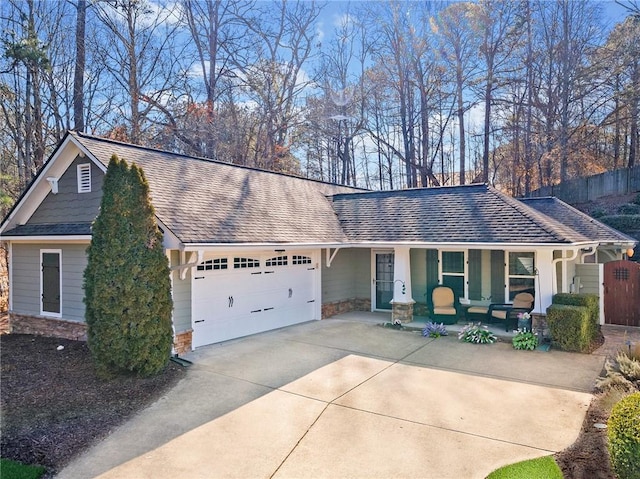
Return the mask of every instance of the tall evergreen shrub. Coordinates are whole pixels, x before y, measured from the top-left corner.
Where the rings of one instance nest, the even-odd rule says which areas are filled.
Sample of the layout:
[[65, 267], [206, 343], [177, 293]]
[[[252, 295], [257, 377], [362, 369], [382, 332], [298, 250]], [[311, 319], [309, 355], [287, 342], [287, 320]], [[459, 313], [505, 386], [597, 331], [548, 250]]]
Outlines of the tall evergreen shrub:
[[141, 376], [151, 376], [161, 371], [169, 360], [172, 342], [170, 278], [168, 261], [163, 249], [162, 236], [155, 221], [154, 211], [150, 201], [148, 184], [142, 170], [135, 165], [129, 166], [115, 155], [111, 158], [104, 180], [101, 210], [93, 225], [91, 243], [88, 249], [88, 264], [84, 274], [84, 285], [89, 347], [98, 372], [102, 375], [135, 374]]

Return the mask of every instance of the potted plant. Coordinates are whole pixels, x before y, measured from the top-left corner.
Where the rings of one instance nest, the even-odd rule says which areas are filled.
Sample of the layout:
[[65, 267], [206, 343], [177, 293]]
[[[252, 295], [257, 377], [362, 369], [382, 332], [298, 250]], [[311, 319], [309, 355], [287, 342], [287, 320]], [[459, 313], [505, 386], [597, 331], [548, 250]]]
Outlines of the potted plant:
[[523, 330], [532, 331], [532, 321], [530, 313], [526, 312], [522, 312], [517, 314], [517, 329], [522, 331]]

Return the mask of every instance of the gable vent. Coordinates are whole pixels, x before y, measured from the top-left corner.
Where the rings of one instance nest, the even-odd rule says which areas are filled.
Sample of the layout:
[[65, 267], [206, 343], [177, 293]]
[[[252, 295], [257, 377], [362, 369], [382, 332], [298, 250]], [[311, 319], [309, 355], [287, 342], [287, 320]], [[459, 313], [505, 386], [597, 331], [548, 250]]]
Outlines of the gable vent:
[[91, 163], [86, 163], [84, 164], [79, 164], [77, 167], [78, 193], [86, 193], [91, 192]]

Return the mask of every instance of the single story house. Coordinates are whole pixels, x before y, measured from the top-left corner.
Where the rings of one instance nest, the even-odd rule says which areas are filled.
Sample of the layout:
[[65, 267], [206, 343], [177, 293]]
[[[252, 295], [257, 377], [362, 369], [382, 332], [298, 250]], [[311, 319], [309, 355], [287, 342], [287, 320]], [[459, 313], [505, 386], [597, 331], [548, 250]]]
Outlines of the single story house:
[[534, 313], [544, 314], [554, 293], [571, 291], [579, 265], [620, 259], [637, 241], [591, 218], [555, 198], [516, 200], [485, 184], [389, 191], [368, 191], [132, 145], [70, 131], [0, 225], [0, 239], [9, 251], [10, 299], [10, 326], [15, 331], [74, 337], [84, 337], [83, 272], [87, 262], [86, 249], [91, 239], [91, 226], [100, 209], [102, 179], [112, 154], [144, 168], [171, 269], [174, 337], [176, 354], [196, 347], [353, 310], [392, 310], [394, 317], [406, 321], [428, 310], [430, 291], [438, 284], [448, 285], [468, 304], [504, 303], [523, 290], [535, 295]]

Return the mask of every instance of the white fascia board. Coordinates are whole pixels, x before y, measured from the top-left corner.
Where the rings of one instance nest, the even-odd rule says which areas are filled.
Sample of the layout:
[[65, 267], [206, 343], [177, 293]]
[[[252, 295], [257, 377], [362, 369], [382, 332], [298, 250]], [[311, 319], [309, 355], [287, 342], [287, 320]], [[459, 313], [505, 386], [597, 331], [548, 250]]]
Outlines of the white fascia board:
[[258, 251], [259, 250], [283, 250], [287, 251], [296, 250], [300, 251], [304, 250], [343, 247], [348, 245], [341, 243], [288, 243], [286, 244], [278, 243], [194, 243], [185, 243], [183, 250], [188, 252], [197, 251], [232, 250]]
[[60, 235], [58, 236], [10, 236], [0, 237], [0, 241], [10, 243], [40, 243], [38, 244], [47, 243], [84, 243], [89, 244], [91, 241], [91, 235]]
[[252, 250], [278, 249], [289, 250], [296, 250], [324, 248], [358, 248], [391, 249], [398, 246], [403, 246], [412, 248], [450, 250], [471, 249], [508, 250], [530, 251], [533, 249], [572, 250], [579, 248], [598, 247], [598, 242], [585, 242], [569, 244], [564, 243], [558, 244], [540, 243], [478, 243], [456, 242], [447, 243], [407, 242], [349, 242], [337, 243], [289, 243], [285, 244], [279, 243], [186, 243], [183, 251], [214, 250], [231, 250], [235, 249]]
[[73, 136], [69, 134], [64, 141], [44, 165], [35, 181], [13, 209], [6, 221], [0, 227], [0, 234], [15, 227], [26, 223], [43, 201], [51, 190], [51, 185], [47, 178], [60, 178], [79, 154], [83, 155], [99, 167], [102, 171], [106, 171], [105, 167], [98, 161], [81, 145], [77, 142]]

